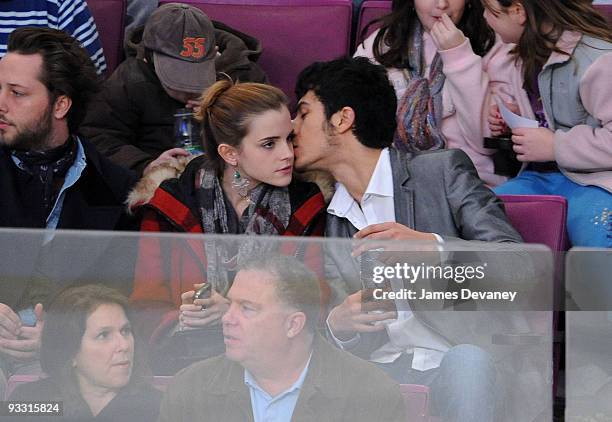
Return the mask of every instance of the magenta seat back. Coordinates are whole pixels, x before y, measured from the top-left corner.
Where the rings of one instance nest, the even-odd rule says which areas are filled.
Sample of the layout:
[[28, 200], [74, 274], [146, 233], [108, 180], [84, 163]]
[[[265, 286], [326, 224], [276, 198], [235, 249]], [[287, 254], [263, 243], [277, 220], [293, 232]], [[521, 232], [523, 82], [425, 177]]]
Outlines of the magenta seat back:
[[356, 39], [358, 44], [360, 42], [377, 29], [379, 27], [374, 25], [369, 28], [366, 36], [362, 38], [361, 33], [368, 23], [375, 19], [387, 14], [391, 11], [391, 0], [367, 0], [362, 3], [359, 13], [357, 32]]
[[564, 197], [551, 195], [498, 195], [504, 203], [506, 212], [511, 223], [527, 243], [535, 243], [547, 245], [552, 251], [567, 251], [568, 245], [566, 230], [567, 202]]
[[407, 421], [414, 422], [424, 422], [428, 420], [429, 408], [428, 396], [429, 394], [429, 388], [423, 385], [409, 384], [400, 384], [400, 390], [403, 397], [406, 408]]
[[593, 7], [607, 19], [608, 23], [612, 25], [612, 4], [598, 4]]
[[124, 21], [126, 13], [126, 0], [86, 0], [96, 24], [106, 60], [107, 66], [106, 74], [109, 76], [122, 60], [123, 56]]
[[[222, 22], [232, 27], [255, 37], [262, 42], [263, 52], [258, 62], [266, 72], [272, 84], [282, 89], [295, 104], [294, 89], [297, 76], [303, 68], [315, 61], [325, 61], [349, 54], [352, 5], [352, 0], [182, 0], [181, 2], [200, 8], [212, 19]], [[161, 5], [172, 1], [162, 0]]]

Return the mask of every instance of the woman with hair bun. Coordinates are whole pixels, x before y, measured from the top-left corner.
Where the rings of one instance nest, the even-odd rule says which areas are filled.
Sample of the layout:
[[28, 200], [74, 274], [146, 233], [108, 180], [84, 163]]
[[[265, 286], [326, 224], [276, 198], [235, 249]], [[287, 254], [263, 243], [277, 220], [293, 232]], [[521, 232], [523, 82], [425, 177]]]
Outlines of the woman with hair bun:
[[[141, 231], [167, 231], [193, 233], [301, 236], [323, 236], [326, 203], [317, 184], [295, 179], [293, 172], [293, 133], [287, 98], [282, 91], [272, 86], [258, 83], [235, 83], [228, 81], [217, 81], [202, 96], [197, 117], [201, 122], [204, 154], [191, 160], [184, 168], [163, 168], [144, 177], [130, 197], [130, 208], [142, 215]], [[145, 308], [153, 304], [166, 310], [181, 308], [180, 328], [184, 330], [203, 327], [218, 321], [228, 304], [223, 295], [228, 291], [232, 272], [230, 265], [246, 246], [259, 243], [244, 242], [237, 250], [220, 242], [204, 241], [203, 251], [192, 250], [178, 257], [173, 253], [170, 265], [163, 267], [158, 242], [148, 239], [141, 243], [132, 300], [137, 306]], [[211, 298], [193, 301], [195, 280], [212, 283]], [[155, 328], [160, 320], [148, 318], [147, 322]], [[188, 261], [196, 271], [187, 276]], [[166, 318], [174, 321], [177, 315], [169, 313]], [[195, 290], [202, 286], [195, 283]]]

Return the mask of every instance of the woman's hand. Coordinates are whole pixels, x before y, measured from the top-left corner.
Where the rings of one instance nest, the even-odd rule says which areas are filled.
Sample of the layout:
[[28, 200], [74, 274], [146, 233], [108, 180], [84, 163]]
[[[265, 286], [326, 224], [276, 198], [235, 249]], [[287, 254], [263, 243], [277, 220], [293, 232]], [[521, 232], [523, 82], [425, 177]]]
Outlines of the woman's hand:
[[554, 151], [554, 132], [547, 128], [515, 128], [512, 135], [513, 149], [517, 155], [517, 159], [522, 162], [546, 162], [555, 160]]
[[498, 137], [503, 135], [507, 133], [509, 129], [506, 124], [502, 117], [497, 104], [493, 104], [490, 108], [488, 117], [488, 121], [490, 130], [493, 137]]
[[[503, 118], [497, 104], [492, 104], [489, 110], [488, 121], [491, 134], [493, 137], [509, 134], [510, 130]], [[505, 107], [513, 113], [519, 115], [520, 115], [520, 111], [517, 104], [504, 101]]]
[[[202, 328], [210, 324], [217, 322], [223, 315], [229, 307], [229, 300], [224, 297], [212, 289], [210, 298], [206, 298], [193, 300], [195, 294], [195, 290], [182, 293], [181, 297], [182, 305], [180, 306], [179, 325], [179, 330], [184, 331], [194, 329]], [[203, 283], [194, 285], [196, 290], [203, 286]]]
[[459, 46], [465, 41], [465, 37], [461, 30], [457, 28], [448, 15], [444, 12], [439, 20], [434, 23], [430, 31], [430, 33], [436, 46], [438, 51], [449, 50]]

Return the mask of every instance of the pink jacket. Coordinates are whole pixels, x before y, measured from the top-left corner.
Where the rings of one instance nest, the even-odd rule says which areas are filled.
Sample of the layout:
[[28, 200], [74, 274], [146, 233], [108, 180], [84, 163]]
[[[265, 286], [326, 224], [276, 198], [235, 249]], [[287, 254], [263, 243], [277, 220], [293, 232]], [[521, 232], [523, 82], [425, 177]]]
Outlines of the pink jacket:
[[[443, 71], [446, 77], [442, 93], [443, 108], [441, 130], [447, 140], [447, 148], [458, 148], [466, 152], [473, 162], [482, 180], [490, 186], [495, 186], [507, 180], [508, 178], [494, 174], [493, 162], [491, 156], [495, 151], [483, 148], [483, 137], [490, 135], [487, 121], [491, 88], [502, 82], [496, 78], [496, 74], [489, 71], [489, 67], [493, 65], [497, 67], [510, 63], [509, 52], [511, 47], [498, 40], [491, 50], [483, 58], [474, 53], [467, 38], [464, 43], [450, 50], [439, 51], [443, 62]], [[407, 81], [401, 69], [387, 68], [388, 76], [395, 89], [397, 98], [401, 99], [407, 87]], [[377, 32], [373, 32], [357, 49], [354, 56], [364, 56], [376, 63], [373, 54], [373, 43]], [[424, 32], [425, 61], [427, 65], [427, 73], [437, 50], [430, 35]]]
[[[561, 51], [567, 52], [571, 56], [553, 52], [544, 66], [542, 73], [550, 66], [555, 65], [555, 78], [546, 79], [552, 90], [552, 100], [543, 96], [542, 100], [545, 105], [545, 115], [550, 128], [555, 130], [554, 139], [555, 159], [561, 170], [568, 178], [582, 185], [595, 185], [612, 192], [612, 80], [609, 73], [612, 68], [612, 50], [595, 57], [585, 54], [583, 50], [577, 58], [575, 54], [583, 35], [577, 32], [565, 31], [556, 45]], [[513, 65], [498, 67], [493, 71], [508, 82], [497, 90], [497, 94], [505, 100], [517, 103], [521, 114], [534, 120], [534, 114], [526, 92], [523, 88], [523, 72], [521, 62], [516, 60]], [[575, 124], [568, 128], [560, 129], [558, 123], [565, 121], [585, 121], [582, 110], [575, 110], [574, 116], [563, 115], [569, 104], [577, 103], [589, 116], [597, 121], [599, 125]], [[581, 74], [579, 81], [560, 80], [558, 71], [564, 68], [568, 71], [563, 74], [573, 75]], [[577, 83], [579, 98], [574, 98], [567, 88]], [[567, 99], [561, 104], [551, 104], [556, 95], [558, 100]], [[553, 116], [548, 112], [547, 108], [553, 111]]]

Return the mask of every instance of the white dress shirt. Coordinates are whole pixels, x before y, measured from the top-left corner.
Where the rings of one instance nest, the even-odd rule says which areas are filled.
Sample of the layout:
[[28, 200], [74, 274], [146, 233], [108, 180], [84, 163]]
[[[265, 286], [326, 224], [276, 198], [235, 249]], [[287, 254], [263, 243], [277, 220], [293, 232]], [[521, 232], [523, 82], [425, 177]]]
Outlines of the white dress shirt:
[[[356, 229], [361, 230], [370, 225], [387, 222], [395, 222], [393, 177], [389, 149], [385, 148], [381, 152], [379, 159], [360, 203], [355, 200], [341, 183], [336, 183], [336, 191], [328, 207], [327, 212], [340, 218], [347, 218]], [[387, 363], [395, 361], [402, 353], [414, 353], [412, 364], [412, 368], [422, 371], [438, 367], [446, 351], [450, 348], [450, 344], [441, 337], [420, 323], [410, 310], [398, 311], [398, 319], [383, 321], [390, 341], [371, 353], [370, 360], [379, 363]], [[349, 348], [361, 339], [359, 335], [347, 341], [336, 339], [332, 332], [332, 337], [341, 348]], [[406, 309], [408, 304], [404, 301], [397, 309]], [[433, 234], [441, 244], [442, 239], [439, 235]]]

